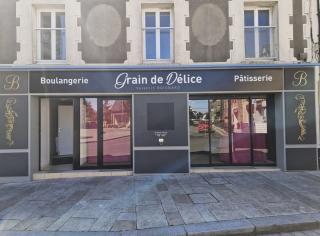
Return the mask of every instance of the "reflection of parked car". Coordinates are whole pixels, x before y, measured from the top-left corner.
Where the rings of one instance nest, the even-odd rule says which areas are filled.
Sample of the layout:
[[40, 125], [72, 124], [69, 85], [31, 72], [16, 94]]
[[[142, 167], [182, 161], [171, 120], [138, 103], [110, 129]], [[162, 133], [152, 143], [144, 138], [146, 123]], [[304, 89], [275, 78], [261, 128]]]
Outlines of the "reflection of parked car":
[[199, 133], [206, 132], [208, 132], [209, 126], [209, 120], [199, 120], [199, 122], [197, 128]]

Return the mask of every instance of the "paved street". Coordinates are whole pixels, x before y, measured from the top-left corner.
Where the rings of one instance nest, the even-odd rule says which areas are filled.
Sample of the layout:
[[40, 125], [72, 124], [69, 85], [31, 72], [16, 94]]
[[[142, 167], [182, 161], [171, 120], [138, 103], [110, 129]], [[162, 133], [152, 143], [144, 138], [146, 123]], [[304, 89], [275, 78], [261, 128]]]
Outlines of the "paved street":
[[320, 172], [292, 172], [269, 171], [265, 172], [219, 173], [180, 175], [165, 175], [114, 177], [106, 177], [37, 181], [26, 183], [0, 184], [0, 231], [46, 231], [50, 232], [83, 231], [123, 231], [161, 227], [231, 220], [253, 219], [261, 217], [320, 212]]

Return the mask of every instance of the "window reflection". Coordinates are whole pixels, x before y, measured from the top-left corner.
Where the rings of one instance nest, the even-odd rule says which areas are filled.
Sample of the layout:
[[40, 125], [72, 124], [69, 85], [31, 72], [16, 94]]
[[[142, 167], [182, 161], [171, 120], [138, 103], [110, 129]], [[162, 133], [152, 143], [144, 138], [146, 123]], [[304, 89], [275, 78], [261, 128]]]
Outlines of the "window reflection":
[[65, 13], [55, 10], [48, 12], [39, 12], [39, 22], [37, 22], [37, 27], [36, 29], [38, 49], [39, 51], [37, 57], [38, 60], [66, 60], [66, 44], [65, 21]]
[[238, 164], [251, 164], [250, 144], [250, 140], [249, 111], [249, 99], [231, 99], [231, 112], [232, 134], [232, 162]]
[[88, 166], [97, 165], [97, 144], [98, 140], [97, 135], [97, 98], [80, 98], [80, 166]]
[[272, 160], [268, 160], [267, 133], [268, 135], [267, 118], [267, 104], [266, 99], [260, 99], [256, 98], [258, 99], [252, 99], [252, 116], [253, 122], [252, 120], [253, 150], [253, 159], [255, 163], [261, 163], [265, 164], [274, 162]]
[[103, 165], [131, 165], [131, 100], [103, 100]]
[[228, 128], [229, 130], [228, 123], [228, 100], [222, 100], [214, 100], [210, 101], [210, 107], [211, 129], [211, 148], [212, 160], [213, 164], [225, 164], [230, 162], [229, 153], [229, 139]]
[[237, 98], [189, 100], [189, 121], [190, 139], [191, 165], [224, 165], [228, 164], [237, 165], [243, 165], [262, 164], [264, 165], [275, 164], [275, 158], [269, 153], [273, 153], [272, 148], [268, 142], [268, 136], [272, 137], [272, 130], [269, 130], [268, 124], [267, 99], [264, 97], [253, 97]]
[[145, 48], [145, 60], [167, 60], [171, 58], [171, 46], [172, 42], [171, 38], [173, 30], [172, 28], [171, 15], [170, 11], [157, 10], [153, 12], [145, 12], [144, 17], [144, 25], [143, 29]]
[[205, 164], [208, 165], [209, 163], [209, 117], [208, 104], [208, 100], [189, 100], [189, 119], [190, 141], [191, 163], [193, 165]]
[[271, 9], [259, 10], [257, 9], [252, 10], [244, 10], [244, 22], [245, 44], [245, 58], [267, 58], [275, 56], [274, 46], [276, 41], [275, 36], [275, 27], [272, 26], [271, 21]]
[[42, 30], [40, 34], [41, 40], [41, 59], [44, 60], [50, 60], [51, 58], [51, 31], [49, 30]]

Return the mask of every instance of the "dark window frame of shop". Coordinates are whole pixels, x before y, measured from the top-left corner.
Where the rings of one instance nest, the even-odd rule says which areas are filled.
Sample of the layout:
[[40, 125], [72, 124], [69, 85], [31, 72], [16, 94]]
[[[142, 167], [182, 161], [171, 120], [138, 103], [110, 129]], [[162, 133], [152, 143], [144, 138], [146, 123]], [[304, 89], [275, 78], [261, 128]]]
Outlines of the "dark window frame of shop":
[[[209, 125], [209, 131], [208, 133], [209, 139], [208, 164], [193, 164], [191, 156], [192, 155], [191, 148], [191, 142], [190, 145], [190, 167], [200, 167], [223, 166], [276, 166], [276, 146], [275, 113], [275, 107], [274, 94], [238, 94], [232, 95], [206, 94], [202, 95], [196, 94], [190, 94], [188, 102], [194, 100], [208, 100]], [[250, 163], [240, 164], [242, 163], [233, 163], [233, 156], [232, 146], [233, 144], [231, 135], [232, 131], [231, 116], [231, 99], [248, 99], [250, 105], [252, 104], [252, 100], [257, 98], [265, 98], [267, 102], [267, 139], [268, 157], [271, 157], [274, 161], [274, 163], [254, 163], [253, 144], [253, 122], [252, 105], [249, 106], [249, 125], [250, 133], [249, 131], [250, 139]], [[228, 133], [229, 159], [229, 163], [213, 163], [213, 157], [211, 141], [211, 123], [210, 104], [209, 100], [218, 100], [223, 99], [228, 101]], [[190, 131], [189, 134], [190, 137]]]
[[[73, 147], [73, 153], [72, 162], [73, 170], [82, 170], [105, 169], [133, 169], [133, 128], [132, 123], [133, 119], [132, 108], [133, 106], [132, 101], [132, 96], [129, 95], [117, 96], [110, 95], [106, 96], [101, 95], [73, 96], [58, 96], [39, 96], [39, 102], [38, 106], [39, 112], [39, 123], [38, 121], [39, 129], [39, 167], [39, 171], [43, 171], [41, 169], [41, 99], [69, 99], [73, 101], [73, 120], [74, 124]], [[103, 132], [102, 126], [103, 118], [103, 112], [97, 108], [97, 121], [99, 128], [97, 128], [98, 137], [97, 150], [97, 166], [80, 166], [80, 98], [97, 98], [98, 102], [98, 107], [104, 99], [119, 100], [126, 99], [130, 101], [131, 109], [131, 115], [130, 120], [131, 124], [130, 129], [130, 165], [103, 165], [103, 141], [100, 137]], [[50, 141], [50, 151], [52, 149]]]

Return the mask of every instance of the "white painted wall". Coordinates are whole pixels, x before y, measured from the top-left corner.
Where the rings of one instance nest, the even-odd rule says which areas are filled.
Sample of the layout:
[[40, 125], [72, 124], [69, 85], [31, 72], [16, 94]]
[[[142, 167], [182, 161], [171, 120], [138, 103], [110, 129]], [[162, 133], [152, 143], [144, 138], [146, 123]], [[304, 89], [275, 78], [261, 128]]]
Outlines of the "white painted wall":
[[244, 39], [244, 32], [243, 28], [244, 24], [244, 14], [240, 14], [244, 12], [244, 4], [243, 0], [239, 0], [237, 1], [230, 1], [229, 4], [229, 15], [232, 19], [232, 25], [229, 26], [230, 37], [230, 41], [233, 42], [233, 48], [230, 52], [230, 58], [228, 62], [233, 63], [239, 63], [244, 60], [245, 56]]

